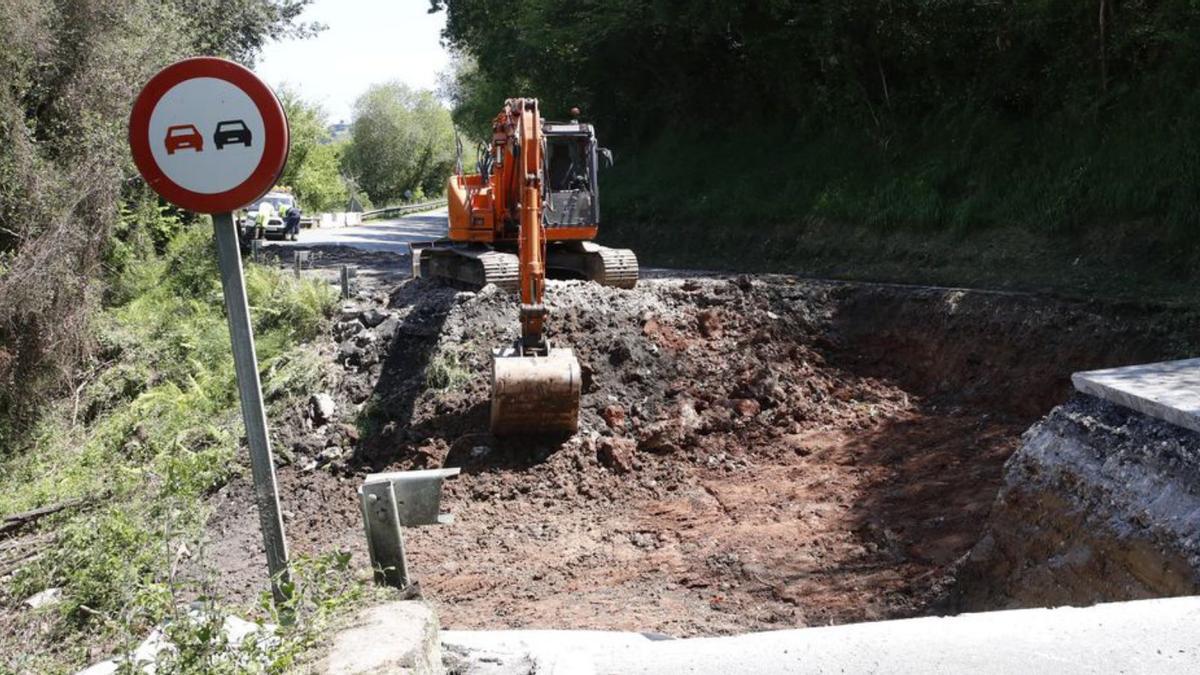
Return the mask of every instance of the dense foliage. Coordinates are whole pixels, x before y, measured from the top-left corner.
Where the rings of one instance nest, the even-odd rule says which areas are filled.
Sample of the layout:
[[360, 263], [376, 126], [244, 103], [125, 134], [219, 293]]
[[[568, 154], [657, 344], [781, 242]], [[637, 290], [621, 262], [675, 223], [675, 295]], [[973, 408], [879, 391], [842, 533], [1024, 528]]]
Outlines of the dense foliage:
[[[146, 233], [140, 213], [156, 214], [155, 201], [136, 178], [126, 147], [126, 121], [134, 95], [155, 71], [175, 59], [198, 54], [214, 54], [250, 62], [268, 38], [308, 34], [319, 27], [298, 22], [298, 15], [310, 0], [6, 0], [0, 4], [0, 33], [6, 37], [0, 60], [3, 84], [0, 88], [0, 452], [53, 388], [69, 379], [88, 347], [88, 323], [103, 294], [104, 264], [125, 264], [160, 233]], [[109, 234], [120, 221], [124, 239], [114, 241]]]
[[[1019, 227], [1024, 249], [1063, 246], [1057, 258], [1097, 259], [1115, 228], [1138, 248], [1141, 266], [1163, 266], [1173, 274], [1200, 270], [1200, 115], [1200, 5], [1192, 0], [700, 0], [534, 0], [513, 5], [474, 0], [432, 0], [432, 10], [446, 10], [445, 42], [461, 55], [450, 91], [457, 123], [479, 136], [506, 96], [538, 96], [548, 117], [560, 117], [577, 104], [617, 152], [617, 164], [605, 179], [606, 231], [665, 263], [685, 240], [698, 252], [675, 263], [756, 267], [766, 260], [808, 266], [812, 255], [842, 258], [819, 269], [844, 270], [882, 254], [879, 242], [854, 247], [848, 239], [813, 252], [810, 230], [836, 223], [914, 239], [943, 236], [952, 251], [951, 238], [998, 228]], [[1030, 257], [1013, 250], [1017, 264]]]
[[461, 78], [458, 103], [461, 121], [484, 123], [498, 95], [540, 94], [551, 113], [577, 103], [621, 137], [657, 132], [666, 124], [694, 123], [712, 130], [744, 120], [789, 121], [823, 113], [849, 116], [885, 135], [889, 119], [904, 114], [929, 114], [952, 104], [972, 104], [1015, 116], [1037, 116], [1063, 111], [1097, 113], [1146, 78], [1165, 73], [1181, 84], [1200, 70], [1200, 7], [1190, 0], [1046, 0], [1011, 2], [992, 0], [792, 0], [727, 2], [723, 0], [538, 0], [508, 6], [480, 0], [432, 0], [433, 8], [447, 10], [446, 42], [474, 59], [476, 67]]
[[[100, 358], [71, 397], [47, 406], [29, 436], [27, 451], [0, 459], [0, 513], [8, 514], [80, 497], [97, 501], [93, 509], [71, 512], [48, 531], [55, 541], [43, 555], [20, 567], [0, 588], [0, 672], [70, 672], [95, 658], [95, 647], [127, 640], [140, 641], [147, 631], [178, 612], [178, 600], [202, 591], [208, 572], [183, 575], [178, 569], [182, 549], [204, 568], [202, 533], [208, 513], [203, 498], [239, 470], [238, 449], [242, 433], [232, 357], [210, 227], [186, 227], [171, 238], [162, 255], [151, 254], [128, 266], [110, 283], [119, 290], [94, 320]], [[278, 268], [249, 264], [246, 269], [246, 284], [267, 405], [272, 415], [306, 401], [323, 374], [319, 360], [305, 343], [323, 330], [336, 304], [336, 294], [321, 280], [299, 279]], [[38, 617], [15, 609], [25, 598], [47, 588], [61, 589], [63, 605]], [[159, 672], [213, 672], [200, 667]]]
[[341, 146], [333, 143], [328, 127], [328, 117], [319, 105], [306, 101], [292, 89], [283, 88], [278, 94], [289, 123], [290, 147], [287, 164], [278, 182], [292, 189], [303, 209], [312, 212], [345, 210], [348, 199], [348, 193], [340, 172]]
[[343, 164], [358, 186], [365, 191], [373, 202], [380, 205], [401, 200], [409, 192], [415, 195], [440, 193], [453, 165], [455, 154], [454, 130], [450, 114], [431, 92], [414, 90], [401, 83], [394, 82], [372, 86], [356, 101], [351, 131], [352, 138], [345, 152]]

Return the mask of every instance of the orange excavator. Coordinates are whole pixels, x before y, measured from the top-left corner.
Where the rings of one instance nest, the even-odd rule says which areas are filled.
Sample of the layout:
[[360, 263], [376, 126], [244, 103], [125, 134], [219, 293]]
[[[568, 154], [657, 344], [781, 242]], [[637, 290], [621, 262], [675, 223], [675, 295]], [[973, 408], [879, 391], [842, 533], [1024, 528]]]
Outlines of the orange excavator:
[[476, 174], [464, 174], [461, 167], [450, 177], [447, 191], [450, 227], [448, 239], [412, 245], [414, 275], [446, 279], [464, 286], [481, 287], [490, 283], [519, 295], [521, 335], [515, 344], [494, 350], [490, 430], [496, 435], [517, 434], [572, 433], [577, 430], [581, 380], [580, 366], [571, 349], [551, 346], [543, 329], [548, 312], [544, 302], [546, 277], [584, 279], [621, 288], [633, 288], [638, 278], [637, 258], [631, 250], [602, 247], [592, 242], [598, 232], [599, 210], [597, 175], [601, 158], [612, 159], [607, 150], [599, 147], [591, 124], [577, 122], [549, 123], [540, 118], [537, 99], [509, 99], [493, 122], [492, 143], [481, 153]]

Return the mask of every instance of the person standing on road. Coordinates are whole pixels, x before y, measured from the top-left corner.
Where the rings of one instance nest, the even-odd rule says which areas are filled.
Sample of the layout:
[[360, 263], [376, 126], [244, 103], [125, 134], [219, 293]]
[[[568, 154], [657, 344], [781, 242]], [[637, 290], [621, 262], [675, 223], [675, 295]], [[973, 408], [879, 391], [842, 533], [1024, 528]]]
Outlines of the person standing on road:
[[297, 239], [300, 226], [301, 215], [301, 211], [298, 206], [294, 205], [287, 209], [285, 216], [285, 238], [294, 241]]
[[270, 201], [264, 200], [258, 205], [257, 223], [260, 232], [265, 233], [268, 224], [270, 220], [275, 214], [274, 208]]

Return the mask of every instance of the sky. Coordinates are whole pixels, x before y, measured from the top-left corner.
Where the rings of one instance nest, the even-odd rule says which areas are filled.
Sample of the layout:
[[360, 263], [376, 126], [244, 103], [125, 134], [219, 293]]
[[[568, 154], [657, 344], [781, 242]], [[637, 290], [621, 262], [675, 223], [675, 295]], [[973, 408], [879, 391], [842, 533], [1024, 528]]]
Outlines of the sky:
[[330, 122], [350, 121], [354, 100], [372, 84], [398, 80], [416, 88], [435, 89], [438, 73], [448, 67], [449, 55], [438, 43], [445, 20], [445, 13], [428, 14], [429, 0], [317, 0], [303, 13], [302, 20], [322, 22], [328, 27], [315, 38], [269, 43], [257, 61], [255, 72], [274, 88], [286, 84], [308, 100], [320, 103], [328, 114]]

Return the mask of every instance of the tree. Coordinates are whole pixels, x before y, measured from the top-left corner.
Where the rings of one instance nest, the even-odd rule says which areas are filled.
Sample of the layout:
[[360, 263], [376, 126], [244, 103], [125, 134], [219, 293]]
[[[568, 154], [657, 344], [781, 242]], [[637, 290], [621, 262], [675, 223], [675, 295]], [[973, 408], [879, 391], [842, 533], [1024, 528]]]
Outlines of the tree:
[[[228, 56], [250, 64], [268, 39], [310, 34], [321, 27], [296, 21], [310, 0], [5, 0], [0, 3], [0, 33], [6, 37], [0, 60], [5, 85], [0, 88], [0, 452], [8, 436], [33, 419], [38, 403], [73, 376], [74, 367], [89, 353], [89, 318], [102, 299], [114, 228], [122, 213], [157, 213], [157, 200], [136, 176], [127, 147], [127, 120], [134, 96], [155, 71], [181, 57], [203, 54]], [[144, 237], [136, 222], [122, 227], [120, 237]]]
[[351, 140], [345, 152], [343, 164], [347, 171], [376, 204], [397, 200], [408, 190], [437, 194], [443, 191], [444, 183], [454, 164], [455, 154], [454, 130], [449, 112], [430, 91], [416, 91], [399, 82], [371, 86], [357, 101], [351, 128]]
[[324, 211], [345, 210], [348, 200], [348, 193], [346, 185], [340, 173], [340, 145], [322, 144], [311, 147], [304, 162], [290, 184], [293, 189], [302, 208], [312, 211]]
[[318, 104], [307, 102], [295, 91], [283, 86], [278, 93], [289, 123], [290, 145], [287, 164], [278, 183], [292, 188], [302, 208], [312, 211], [339, 210], [344, 208], [347, 200], [347, 191], [339, 170], [340, 158], [339, 146], [335, 146], [328, 130], [328, 120], [324, 111]]

